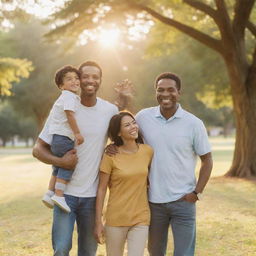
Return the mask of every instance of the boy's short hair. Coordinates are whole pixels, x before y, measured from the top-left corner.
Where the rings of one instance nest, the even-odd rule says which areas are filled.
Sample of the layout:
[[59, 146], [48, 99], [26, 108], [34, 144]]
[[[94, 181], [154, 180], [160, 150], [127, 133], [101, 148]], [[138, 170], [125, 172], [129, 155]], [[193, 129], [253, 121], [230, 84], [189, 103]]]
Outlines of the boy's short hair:
[[88, 61], [84, 62], [80, 65], [78, 69], [81, 75], [82, 73], [82, 71], [83, 67], [87, 66], [91, 66], [96, 67], [99, 69], [100, 73], [100, 77], [102, 77], [102, 70], [100, 66], [96, 62], [92, 61]]
[[162, 74], [158, 75], [155, 81], [155, 88], [156, 88], [159, 81], [163, 79], [170, 79], [175, 81], [176, 82], [176, 86], [179, 91], [181, 88], [181, 81], [179, 77], [175, 74], [170, 72], [163, 72], [165, 73], [160, 73]]
[[65, 66], [56, 71], [55, 76], [55, 82], [58, 88], [60, 88], [60, 87], [63, 83], [64, 76], [69, 72], [73, 72], [77, 74], [80, 79], [80, 74], [77, 68], [74, 67], [70, 65], [66, 65], [68, 66]]

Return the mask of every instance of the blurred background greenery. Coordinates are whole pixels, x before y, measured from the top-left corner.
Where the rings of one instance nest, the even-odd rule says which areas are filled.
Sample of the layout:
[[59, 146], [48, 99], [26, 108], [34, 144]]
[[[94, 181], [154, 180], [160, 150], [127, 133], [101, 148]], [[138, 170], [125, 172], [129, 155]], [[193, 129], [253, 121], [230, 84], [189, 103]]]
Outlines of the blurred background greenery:
[[[18, 135], [21, 139], [28, 141], [29, 136], [34, 139], [42, 128], [51, 107], [59, 92], [54, 83], [54, 72], [63, 65], [70, 64], [77, 66], [86, 60], [94, 60], [99, 63], [103, 70], [103, 82], [98, 96], [114, 102], [115, 94], [113, 88], [116, 83], [126, 78], [132, 81], [136, 90], [132, 112], [145, 107], [156, 105], [154, 94], [154, 79], [160, 73], [166, 71], [177, 73], [182, 78], [182, 93], [181, 102], [182, 106], [204, 120], [208, 128], [218, 127], [213, 133], [220, 133], [225, 136], [234, 134], [234, 119], [228, 79], [223, 61], [216, 53], [189, 37], [172, 29], [158, 21], [152, 20], [146, 15], [120, 10], [115, 11], [122, 15], [126, 15], [128, 25], [124, 26], [115, 15], [107, 22], [94, 23], [90, 20], [85, 20], [82, 28], [78, 26], [64, 30], [53, 29], [59, 24], [63, 24], [66, 16], [78, 15], [80, 8], [84, 8], [84, 17], [89, 16], [86, 12], [86, 1], [22, 1], [1, 1], [0, 52], [0, 86], [1, 90], [0, 113], [0, 136], [3, 146], [9, 141], [14, 141], [14, 135]], [[198, 12], [194, 18], [198, 20], [194, 26], [212, 33], [211, 22], [202, 28], [207, 19]], [[104, 12], [104, 1], [97, 1], [89, 8], [98, 13]], [[183, 20], [186, 13], [191, 15], [190, 10], [186, 9], [177, 14]], [[67, 7], [66, 12], [61, 9], [65, 2]]]

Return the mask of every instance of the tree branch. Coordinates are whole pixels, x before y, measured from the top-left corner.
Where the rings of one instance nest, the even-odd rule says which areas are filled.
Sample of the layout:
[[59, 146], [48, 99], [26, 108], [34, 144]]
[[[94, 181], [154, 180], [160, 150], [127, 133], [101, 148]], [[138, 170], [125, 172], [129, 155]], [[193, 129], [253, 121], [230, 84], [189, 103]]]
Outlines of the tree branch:
[[226, 4], [224, 0], [215, 0], [216, 8], [217, 6], [217, 11], [222, 13], [222, 15], [224, 15], [226, 19], [230, 21], [230, 19], [227, 9]]
[[135, 2], [129, 2], [130, 6], [136, 9], [149, 13], [151, 16], [165, 24], [173, 27], [187, 35], [195, 39], [205, 45], [220, 53], [221, 54], [223, 54], [223, 50], [222, 48], [221, 41], [213, 38], [208, 35], [203, 33], [198, 30], [191, 27], [175, 20], [170, 18], [168, 18], [162, 15], [149, 7], [139, 4], [133, 3]]
[[226, 5], [224, 0], [215, 0], [215, 3], [216, 5], [219, 18], [217, 25], [218, 25], [224, 45], [233, 45], [234, 43], [234, 35], [231, 22], [227, 9]]
[[217, 14], [216, 10], [215, 10], [209, 6], [203, 3], [203, 2], [192, 0], [183, 0], [183, 2], [192, 7], [203, 12], [211, 17], [215, 20], [217, 18]]
[[[219, 29], [223, 28], [223, 20], [221, 19], [221, 15], [219, 15], [218, 11], [207, 5], [201, 2], [193, 0], [183, 0], [183, 2], [198, 10], [199, 10], [205, 13], [211, 17], [212, 17], [215, 22], [219, 28]], [[225, 4], [223, 1], [221, 1], [217, 4], [216, 5], [223, 11], [227, 10], [226, 9]], [[228, 14], [229, 13], [225, 12], [224, 16], [226, 16], [226, 21], [229, 21], [229, 23], [230, 23], [228, 15]], [[231, 31], [231, 27], [230, 25], [230, 29]]]
[[255, 0], [237, 0], [234, 9], [234, 14], [235, 12], [233, 23], [233, 27], [234, 31], [239, 37], [243, 37], [244, 36], [244, 32], [252, 10], [255, 3]]
[[256, 25], [251, 22], [252, 21], [247, 21], [247, 25], [246, 26], [249, 31], [256, 37]]

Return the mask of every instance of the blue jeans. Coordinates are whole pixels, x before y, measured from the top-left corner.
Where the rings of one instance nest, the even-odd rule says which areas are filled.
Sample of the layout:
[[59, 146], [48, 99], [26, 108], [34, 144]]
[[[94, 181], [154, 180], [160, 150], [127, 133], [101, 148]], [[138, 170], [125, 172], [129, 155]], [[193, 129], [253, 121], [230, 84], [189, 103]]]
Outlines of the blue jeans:
[[69, 253], [72, 247], [72, 237], [74, 228], [75, 220], [77, 224], [78, 240], [78, 256], [95, 256], [97, 249], [97, 243], [93, 235], [95, 219], [95, 205], [96, 199], [95, 197], [85, 198], [77, 197], [69, 195], [65, 195], [65, 199], [71, 210], [71, 213], [66, 213], [58, 207], [54, 206], [53, 220], [52, 235], [52, 243], [54, 251], [54, 256], [69, 256]]
[[166, 255], [166, 251], [168, 238], [168, 230], [170, 225], [172, 230], [174, 243], [174, 256], [193, 256], [195, 249], [196, 227], [195, 217], [196, 213], [196, 209], [195, 204], [182, 200], [184, 201], [178, 201], [166, 203], [150, 203], [151, 217], [151, 221], [150, 225], [149, 232], [148, 248], [150, 256], [162, 256]]
[[[56, 134], [54, 134], [53, 137], [51, 144], [51, 149], [52, 153], [56, 156], [61, 157], [67, 152], [73, 149], [74, 147], [74, 141], [69, 138], [69, 137]], [[53, 166], [53, 171], [52, 175], [57, 177], [58, 178], [68, 181], [71, 179], [73, 172], [72, 170], [68, 170], [55, 166]]]

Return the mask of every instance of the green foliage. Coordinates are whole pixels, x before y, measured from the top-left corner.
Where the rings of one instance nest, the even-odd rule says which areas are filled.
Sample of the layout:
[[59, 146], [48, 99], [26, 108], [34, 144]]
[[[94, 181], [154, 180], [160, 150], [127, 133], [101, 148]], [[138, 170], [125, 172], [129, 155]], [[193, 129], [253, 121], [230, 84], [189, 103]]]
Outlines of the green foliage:
[[[15, 109], [21, 116], [28, 117], [32, 117], [37, 123], [37, 132], [39, 132], [45, 120], [54, 101], [59, 93], [59, 91], [54, 83], [54, 75], [56, 70], [65, 64], [69, 64], [71, 62], [63, 52], [59, 44], [56, 43], [52, 44], [44, 43], [43, 36], [47, 28], [44, 26], [37, 20], [31, 17], [28, 23], [15, 22], [15, 28], [9, 32], [5, 42], [11, 42], [15, 55], [21, 58], [29, 58], [33, 63], [34, 69], [29, 78], [16, 83], [12, 89], [12, 93], [11, 102]], [[24, 38], [29, 38], [29, 40], [24, 40]]]
[[0, 105], [0, 138], [5, 146], [5, 144], [8, 141], [12, 139], [15, 135], [16, 135], [20, 136], [18, 137], [27, 141], [30, 138], [35, 138], [37, 130], [36, 124], [34, 120], [32, 118], [28, 118], [20, 117], [9, 102], [7, 101], [6, 101]]
[[12, 108], [7, 104], [5, 104], [0, 107], [0, 137], [3, 143], [3, 145], [15, 135], [17, 134], [19, 129], [18, 126], [18, 120], [16, 115]]
[[216, 92], [216, 90], [214, 90], [214, 86], [208, 86], [210, 87], [209, 90], [206, 91], [202, 93], [202, 92], [197, 93], [197, 98], [204, 103], [204, 104], [213, 109], [219, 109], [224, 107], [228, 107], [232, 108], [232, 101], [231, 96], [229, 93], [223, 94]]
[[20, 78], [28, 78], [30, 73], [33, 69], [32, 62], [26, 59], [16, 58], [10, 58], [14, 55], [12, 47], [10, 47], [10, 43], [8, 43], [4, 40], [7, 34], [2, 31], [7, 30], [7, 32], [10, 28], [2, 26], [2, 21], [8, 21], [11, 25], [10, 20], [14, 18], [14, 17], [22, 19], [24, 13], [21, 9], [17, 8], [11, 11], [8, 11], [3, 8], [6, 4], [10, 5], [15, 3], [12, 1], [3, 1], [0, 5], [0, 46], [0, 96], [10, 96], [11, 94], [12, 83], [20, 82]]
[[37, 128], [35, 120], [31, 118], [22, 118], [18, 119], [19, 124], [18, 127], [19, 127], [18, 134], [21, 139], [28, 140], [30, 138], [35, 138], [37, 134]]
[[[53, 14], [49, 22], [56, 21], [56, 27], [46, 35], [52, 40], [56, 40], [60, 37], [65, 36], [78, 36], [85, 30], [90, 30], [111, 22], [115, 23], [118, 27], [127, 28], [126, 18], [132, 15], [138, 19], [137, 13], [142, 14], [140, 6], [147, 7], [159, 12], [159, 13], [168, 17], [173, 17], [183, 23], [190, 25], [192, 22], [194, 27], [202, 30], [210, 31], [218, 37], [217, 28], [215, 23], [210, 18], [199, 11], [195, 11], [195, 9], [187, 5], [183, 4], [181, 0], [174, 0], [170, 1], [164, 0], [161, 1], [157, 0], [112, 0], [90, 1], [72, 0], [67, 2], [64, 8]], [[144, 17], [145, 21], [152, 18], [146, 14]]]
[[12, 83], [15, 82], [20, 82], [21, 77], [22, 78], [27, 78], [29, 77], [29, 73], [33, 70], [32, 62], [27, 60], [28, 59], [10, 58], [0, 58], [0, 95], [3, 96], [10, 96], [11, 94]]
[[[53, 40], [55, 40], [67, 35], [78, 36], [85, 30], [94, 29], [110, 22], [114, 22], [118, 27], [127, 28], [126, 19], [131, 15], [138, 20], [138, 15], [144, 9], [148, 7], [162, 15], [176, 20], [183, 24], [190, 26], [216, 39], [220, 39], [220, 33], [216, 24], [213, 19], [201, 11], [179, 0], [166, 1], [166, 0], [117, 1], [113, 0], [95, 1], [84, 1], [74, 0], [68, 2], [65, 7], [52, 16], [53, 20], [64, 23], [46, 35]], [[148, 46], [146, 55], [150, 58], [154, 57], [160, 59], [161, 56], [167, 56], [173, 61], [164, 60], [168, 63], [175, 61], [181, 62], [180, 67], [185, 63], [189, 63], [190, 67], [186, 67], [186, 70], [191, 69], [191, 72], [187, 72], [190, 77], [197, 73], [196, 78], [192, 79], [197, 82], [195, 93], [200, 92], [200, 99], [207, 96], [203, 94], [210, 90], [211, 94], [216, 97], [215, 102], [219, 104], [222, 101], [226, 103], [225, 97], [230, 94], [229, 86], [224, 64], [220, 57], [205, 47], [199, 44], [195, 41], [180, 33], [173, 27], [165, 24], [161, 21], [154, 19], [155, 23], [148, 37], [150, 41]], [[231, 14], [234, 7], [234, 0], [227, 3], [228, 10]], [[214, 1], [208, 0], [205, 4], [212, 8], [216, 8]], [[140, 16], [145, 22], [149, 19], [153, 19], [148, 15]], [[186, 57], [193, 57], [193, 63], [186, 62]], [[250, 52], [252, 53], [253, 45], [249, 43]], [[179, 55], [183, 57], [179, 58], [172, 58], [173, 55], [177, 57]], [[249, 41], [253, 43], [253, 38]], [[180, 74], [180, 69], [176, 69]], [[218, 72], [219, 68], [223, 72]]]

